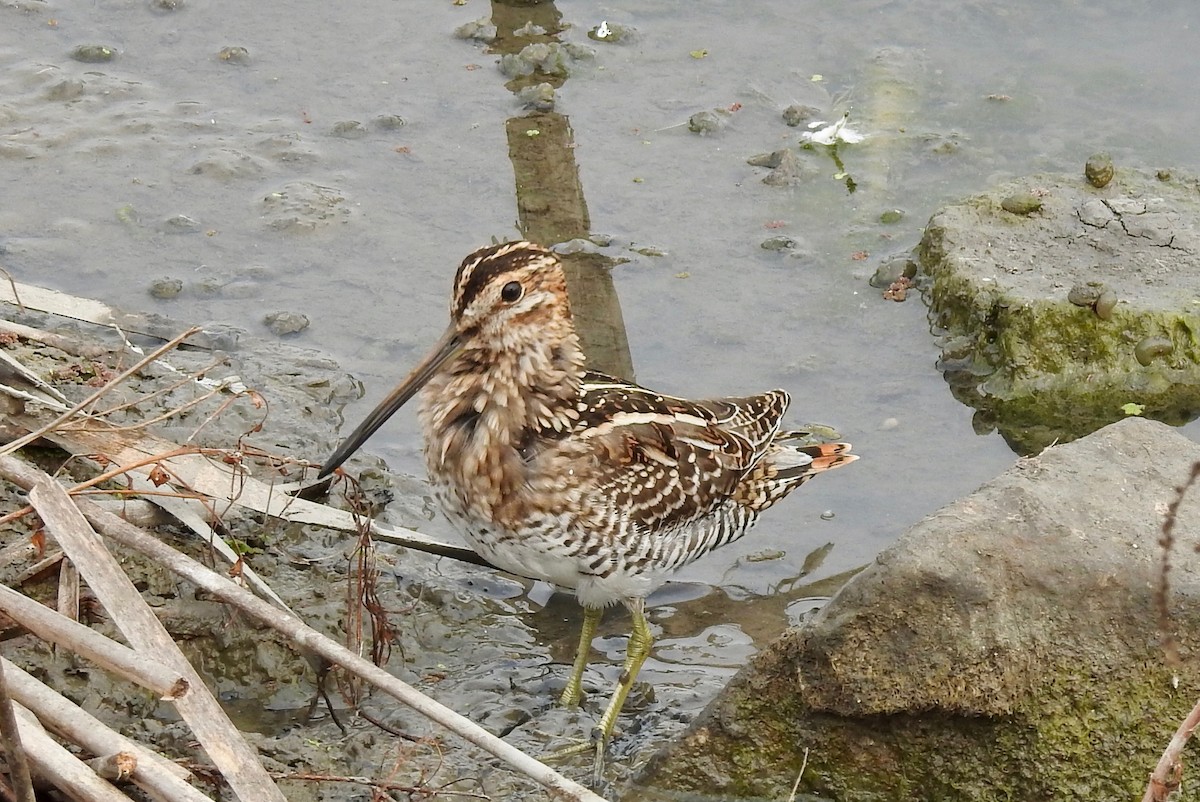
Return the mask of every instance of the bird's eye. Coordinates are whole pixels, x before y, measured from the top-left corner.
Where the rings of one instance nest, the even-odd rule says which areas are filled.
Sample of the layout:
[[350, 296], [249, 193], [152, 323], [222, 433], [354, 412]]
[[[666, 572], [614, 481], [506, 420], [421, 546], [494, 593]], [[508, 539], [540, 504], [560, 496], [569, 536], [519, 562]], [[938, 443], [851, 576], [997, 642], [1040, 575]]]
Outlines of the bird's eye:
[[522, 284], [516, 281], [512, 281], [504, 285], [501, 291], [501, 297], [505, 302], [512, 303], [518, 300], [521, 296], [523, 292]]

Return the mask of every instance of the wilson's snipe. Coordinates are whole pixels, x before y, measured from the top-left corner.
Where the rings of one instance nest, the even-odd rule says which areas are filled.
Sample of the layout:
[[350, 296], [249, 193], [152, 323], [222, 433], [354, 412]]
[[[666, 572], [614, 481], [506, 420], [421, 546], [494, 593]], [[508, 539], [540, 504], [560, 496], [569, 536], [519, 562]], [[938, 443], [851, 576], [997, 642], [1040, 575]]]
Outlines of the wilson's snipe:
[[750, 397], [689, 401], [666, 396], [614, 378], [586, 371], [570, 309], [562, 265], [552, 252], [526, 241], [481, 248], [463, 261], [455, 278], [450, 325], [428, 356], [373, 411], [322, 466], [321, 476], [331, 473], [419, 389], [427, 468], [442, 508], [476, 550], [491, 563], [510, 572], [573, 590], [585, 611], [577, 657], [560, 702], [578, 704], [588, 651], [603, 608], [619, 600], [632, 612], [633, 624], [623, 671], [599, 726], [601, 745], [607, 739], [653, 640], [644, 615], [644, 598], [678, 568], [742, 536], [762, 512], [814, 475], [855, 461], [847, 443], [805, 445], [797, 433], [779, 431], [790, 397], [782, 389]]

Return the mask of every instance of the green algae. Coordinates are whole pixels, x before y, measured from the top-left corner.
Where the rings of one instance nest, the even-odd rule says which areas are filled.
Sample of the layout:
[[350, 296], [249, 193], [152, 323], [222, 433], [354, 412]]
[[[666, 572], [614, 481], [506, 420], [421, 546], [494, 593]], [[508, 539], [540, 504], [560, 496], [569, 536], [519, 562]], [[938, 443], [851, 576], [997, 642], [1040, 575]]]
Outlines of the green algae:
[[712, 711], [669, 758], [652, 762], [643, 778], [645, 785], [631, 799], [657, 800], [662, 789], [689, 792], [688, 799], [787, 799], [802, 765], [805, 773], [797, 789], [803, 794], [846, 802], [875, 802], [898, 799], [950, 799], [964, 802], [1066, 798], [1137, 799], [1163, 748], [1200, 693], [1197, 679], [1172, 688], [1172, 675], [1157, 658], [1148, 658], [1138, 671], [1095, 676], [1081, 670], [1082, 661], [1047, 667], [1024, 679], [1036, 685], [1035, 705], [998, 716], [954, 714], [939, 709], [920, 714], [841, 716], [810, 709], [790, 679], [790, 661], [773, 654], [771, 666], [759, 666], [772, 680], [732, 686], [718, 709]]

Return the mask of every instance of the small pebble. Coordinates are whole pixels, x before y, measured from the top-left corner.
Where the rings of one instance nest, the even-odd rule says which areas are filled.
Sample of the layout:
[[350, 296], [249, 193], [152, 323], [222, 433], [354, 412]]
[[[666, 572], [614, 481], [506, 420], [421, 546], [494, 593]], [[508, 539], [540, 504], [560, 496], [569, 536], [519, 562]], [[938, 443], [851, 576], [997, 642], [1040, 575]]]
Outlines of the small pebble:
[[1068, 292], [1067, 299], [1071, 304], [1082, 307], [1094, 307], [1106, 288], [1102, 282], [1093, 281], [1085, 283], [1078, 283], [1072, 286]]
[[884, 224], [893, 224], [898, 223], [904, 219], [905, 213], [903, 210], [897, 209], [891, 209], [881, 213], [879, 217], [879, 221]]
[[784, 156], [788, 151], [784, 149], [773, 151], [774, 152], [758, 154], [747, 159], [747, 164], [758, 167], [764, 167], [772, 169], [776, 168], [782, 163]]
[[407, 121], [399, 115], [389, 114], [383, 114], [374, 118], [373, 123], [376, 127], [382, 130], [388, 131], [400, 129], [406, 125]]
[[149, 289], [149, 294], [153, 297], [159, 299], [171, 299], [176, 297], [182, 292], [183, 286], [182, 280], [175, 278], [161, 278], [151, 282]]
[[688, 129], [694, 133], [705, 135], [721, 130], [728, 123], [729, 113], [723, 109], [713, 109], [695, 113], [688, 119]]
[[762, 179], [763, 183], [772, 186], [793, 186], [802, 182], [806, 176], [812, 173], [813, 169], [805, 164], [792, 149], [782, 150], [779, 164], [773, 168], [769, 174]]
[[882, 261], [869, 280], [869, 285], [878, 289], [886, 289], [902, 278], [914, 279], [917, 272], [917, 263], [906, 253], [890, 255]]
[[760, 246], [762, 249], [770, 251], [778, 251], [791, 250], [796, 247], [796, 241], [790, 237], [779, 235], [767, 239], [762, 242]]
[[117, 51], [113, 48], [101, 45], [80, 45], [73, 49], [70, 54], [71, 58], [77, 61], [85, 63], [104, 63], [113, 61], [117, 55]]
[[791, 127], [797, 127], [806, 123], [820, 113], [818, 109], [806, 105], [793, 104], [784, 109], [782, 113], [782, 118], [785, 124]]
[[1135, 357], [1142, 366], [1149, 366], [1157, 357], [1170, 355], [1173, 350], [1173, 344], [1169, 338], [1152, 336], [1140, 340], [1135, 347]]
[[187, 233], [195, 231], [199, 229], [200, 225], [196, 220], [185, 215], [175, 215], [166, 219], [164, 227], [166, 231], [174, 233]]
[[517, 92], [517, 99], [525, 108], [537, 111], [550, 111], [554, 109], [555, 103], [555, 91], [553, 85], [547, 82], [543, 82], [535, 85], [524, 87]]
[[247, 48], [239, 46], [229, 46], [221, 49], [217, 54], [218, 60], [229, 63], [239, 65], [245, 65], [249, 63], [250, 58]]
[[1110, 289], [1106, 289], [1098, 298], [1093, 308], [1097, 316], [1104, 320], [1109, 320], [1118, 302], [1118, 298], [1115, 292]]
[[832, 520], [835, 516], [834, 511], [830, 510], [825, 510], [820, 515], [821, 519], [826, 520]]
[[1107, 185], [1112, 179], [1114, 175], [1114, 167], [1111, 155], [1105, 152], [1100, 152], [1090, 156], [1085, 165], [1085, 177], [1090, 184], [1097, 188], [1101, 188]]
[[83, 81], [78, 79], [66, 79], [51, 86], [46, 92], [46, 99], [53, 101], [70, 101], [82, 96], [85, 90], [85, 85]]
[[891, 430], [899, 427], [899, 420], [895, 417], [889, 417], [882, 422], [880, 426], [881, 430]]
[[330, 135], [335, 137], [347, 139], [360, 139], [366, 136], [368, 132], [366, 128], [358, 121], [354, 120], [347, 120], [335, 123], [330, 130]]
[[461, 25], [454, 31], [455, 38], [473, 40], [485, 43], [491, 43], [496, 39], [498, 32], [496, 27], [487, 16]]
[[1001, 201], [1001, 206], [1004, 210], [1017, 215], [1028, 215], [1042, 208], [1042, 200], [1031, 193], [1024, 192], [1008, 196]]
[[512, 33], [514, 37], [525, 38], [531, 38], [545, 36], [547, 33], [547, 29], [530, 21], [527, 21], [521, 28], [515, 29]]
[[283, 311], [275, 311], [267, 314], [264, 318], [264, 322], [273, 333], [280, 336], [297, 333], [307, 328], [311, 322], [305, 315]]
[[222, 291], [226, 285], [221, 277], [210, 274], [199, 277], [193, 284], [193, 289], [202, 294], [211, 295]]

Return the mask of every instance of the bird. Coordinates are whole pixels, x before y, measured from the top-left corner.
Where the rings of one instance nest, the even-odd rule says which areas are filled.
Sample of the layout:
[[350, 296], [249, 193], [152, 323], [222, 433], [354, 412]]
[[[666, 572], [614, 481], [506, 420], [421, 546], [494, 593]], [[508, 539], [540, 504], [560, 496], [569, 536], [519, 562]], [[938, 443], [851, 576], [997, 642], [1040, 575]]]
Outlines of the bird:
[[584, 610], [577, 654], [559, 701], [565, 706], [579, 705], [588, 653], [604, 608], [621, 602], [633, 619], [620, 679], [594, 732], [598, 762], [653, 641], [645, 613], [645, 598], [681, 567], [741, 537], [765, 510], [815, 475], [855, 462], [850, 443], [811, 443], [804, 433], [781, 428], [791, 397], [781, 389], [750, 396], [687, 401], [588, 369], [572, 316], [563, 264], [553, 251], [522, 240], [481, 248], [463, 259], [454, 279], [449, 326], [429, 352], [341, 444], [320, 468], [319, 477], [330, 475], [415, 394], [420, 393], [419, 419], [424, 437], [424, 456], [434, 494], [447, 517], [479, 555], [497, 568], [573, 591]]

